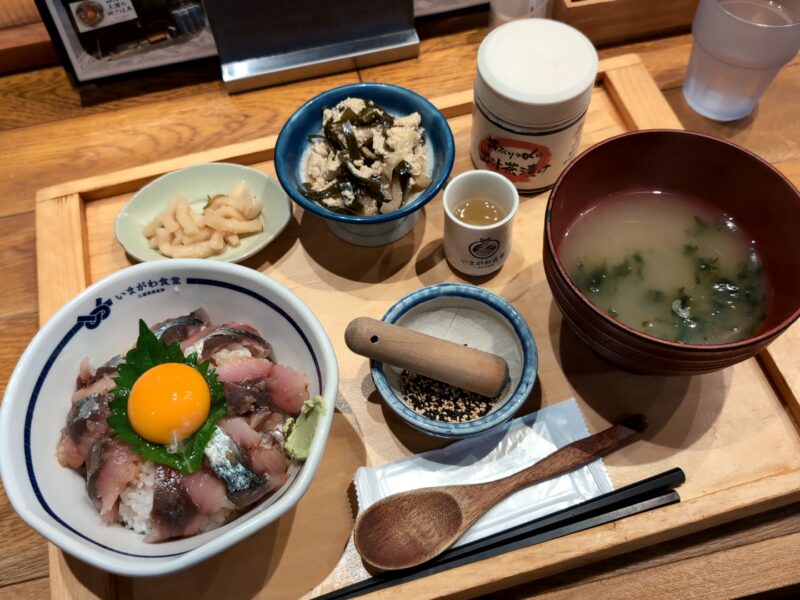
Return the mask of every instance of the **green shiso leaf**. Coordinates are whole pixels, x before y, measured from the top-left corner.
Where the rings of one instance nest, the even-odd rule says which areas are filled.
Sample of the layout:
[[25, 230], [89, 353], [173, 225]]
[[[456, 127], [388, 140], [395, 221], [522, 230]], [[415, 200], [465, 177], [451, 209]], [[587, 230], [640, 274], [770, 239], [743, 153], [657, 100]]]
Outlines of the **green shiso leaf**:
[[[198, 364], [198, 357], [194, 353], [185, 358], [177, 342], [169, 345], [156, 337], [143, 320], [139, 320], [139, 336], [135, 347], [126, 354], [125, 361], [118, 366], [118, 375], [114, 380], [117, 386], [111, 392], [112, 400], [108, 403], [112, 414], [107, 421], [114, 430], [114, 438], [130, 445], [143, 458], [166, 465], [187, 474], [199, 471], [203, 465], [204, 449], [212, 435], [217, 421], [228, 412], [223, 393], [223, 386], [208, 361]], [[173, 451], [166, 446], [147, 441], [134, 431], [128, 417], [128, 400], [132, 387], [141, 375], [151, 368], [162, 363], [181, 363], [195, 368], [205, 379], [209, 387], [211, 399], [209, 416], [201, 428], [192, 436], [182, 441], [179, 448]]]

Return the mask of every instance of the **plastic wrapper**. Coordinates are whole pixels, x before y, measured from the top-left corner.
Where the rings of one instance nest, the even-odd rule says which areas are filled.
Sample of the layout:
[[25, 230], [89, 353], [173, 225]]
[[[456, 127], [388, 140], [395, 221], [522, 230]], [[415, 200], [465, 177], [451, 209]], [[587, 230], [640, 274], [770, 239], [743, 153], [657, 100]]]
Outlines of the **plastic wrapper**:
[[[497, 431], [458, 441], [445, 448], [411, 456], [378, 467], [363, 467], [357, 470], [354, 479], [360, 511], [386, 496], [413, 489], [445, 485], [479, 483], [500, 479], [528, 467], [561, 447], [590, 434], [576, 402], [573, 398], [511, 421]], [[525, 488], [504, 499], [485, 514], [453, 546], [458, 546], [518, 525], [608, 492], [614, 489], [602, 460], [598, 459], [583, 467], [561, 476]]]

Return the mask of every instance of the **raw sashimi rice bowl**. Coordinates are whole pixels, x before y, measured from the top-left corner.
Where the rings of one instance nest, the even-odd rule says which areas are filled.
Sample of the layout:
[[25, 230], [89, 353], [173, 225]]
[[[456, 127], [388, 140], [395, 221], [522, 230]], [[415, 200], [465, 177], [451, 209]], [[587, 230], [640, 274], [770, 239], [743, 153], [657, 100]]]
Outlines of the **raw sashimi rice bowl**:
[[[256, 271], [235, 265], [189, 259], [139, 264], [109, 276], [74, 298], [46, 323], [25, 351], [9, 382], [0, 413], [0, 460], [3, 482], [12, 505], [26, 522], [61, 549], [102, 569], [124, 575], [159, 575], [185, 568], [219, 552], [259, 530], [293, 507], [306, 491], [321, 460], [331, 423], [338, 381], [336, 359], [325, 331], [306, 305], [286, 288]], [[177, 401], [178, 409], [158, 395], [164, 395]], [[169, 385], [181, 387], [180, 398]]]

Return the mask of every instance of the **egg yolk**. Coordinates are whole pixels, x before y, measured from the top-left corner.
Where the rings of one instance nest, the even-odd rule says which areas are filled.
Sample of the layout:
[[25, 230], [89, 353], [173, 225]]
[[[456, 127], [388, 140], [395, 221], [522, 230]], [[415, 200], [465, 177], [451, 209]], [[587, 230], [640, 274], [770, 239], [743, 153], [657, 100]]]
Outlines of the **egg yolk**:
[[148, 441], [159, 444], [175, 443], [187, 438], [196, 432], [204, 423], [208, 417], [210, 409], [210, 392], [207, 382], [197, 370], [188, 365], [177, 363], [164, 363], [151, 368], [139, 377], [131, 390], [128, 401], [128, 418], [135, 432]]

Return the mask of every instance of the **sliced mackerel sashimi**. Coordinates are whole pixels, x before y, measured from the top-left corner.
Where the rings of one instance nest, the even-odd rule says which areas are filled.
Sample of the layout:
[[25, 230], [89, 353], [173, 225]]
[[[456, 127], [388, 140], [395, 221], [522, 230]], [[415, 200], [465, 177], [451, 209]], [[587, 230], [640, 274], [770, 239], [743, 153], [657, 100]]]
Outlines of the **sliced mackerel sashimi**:
[[278, 489], [285, 483], [288, 478], [289, 461], [284, 454], [278, 447], [259, 445], [249, 450], [247, 454], [250, 468], [256, 473], [267, 478], [267, 492], [269, 493]]
[[302, 405], [308, 398], [308, 380], [306, 376], [286, 366], [273, 363], [266, 359], [240, 357], [236, 359], [221, 362], [216, 368], [219, 379], [224, 385], [224, 393], [230, 414], [243, 414], [262, 407], [276, 408], [292, 415], [298, 415]]
[[181, 342], [197, 334], [210, 325], [210, 318], [206, 311], [199, 307], [187, 315], [185, 315], [163, 321], [151, 327], [151, 329], [156, 336], [167, 344], [171, 344], [176, 341]]
[[267, 380], [267, 390], [274, 405], [281, 410], [291, 415], [299, 415], [303, 403], [309, 398], [308, 379], [305, 374], [299, 373], [290, 367], [283, 365], [275, 364]]
[[235, 442], [250, 469], [258, 475], [267, 479], [267, 491], [271, 492], [283, 485], [288, 477], [288, 469], [290, 464], [280, 448], [273, 446], [273, 437], [265, 436], [253, 429], [244, 417], [228, 417], [221, 419], [216, 425]]
[[201, 471], [183, 476], [183, 483], [186, 490], [194, 503], [203, 514], [208, 515], [212, 515], [218, 513], [225, 505], [229, 506], [226, 495], [226, 490], [223, 482], [208, 469], [204, 469]]
[[150, 515], [152, 527], [144, 538], [144, 542], [159, 542], [174, 538], [190, 536], [201, 532], [208, 524], [210, 515], [218, 513], [226, 503], [225, 488], [221, 481], [205, 470], [190, 474], [183, 474], [165, 465], [156, 465], [153, 495], [153, 503]]
[[267, 391], [267, 380], [271, 373], [274, 366], [272, 362], [264, 358], [251, 358], [241, 357], [234, 360], [228, 360], [219, 363], [216, 367], [219, 380], [223, 383], [223, 391], [229, 410], [230, 414], [243, 414], [251, 411], [257, 407], [267, 407], [270, 403], [270, 397]]
[[227, 416], [218, 421], [217, 426], [235, 442], [241, 452], [244, 454], [251, 448], [259, 445], [262, 440], [261, 434], [250, 427], [247, 421], [242, 417], [237, 417]]
[[95, 394], [106, 394], [117, 386], [111, 377], [116, 377], [117, 373], [115, 369], [112, 373], [107, 371], [99, 377], [94, 378], [94, 380], [85, 387], [78, 389], [72, 394], [71, 401], [73, 406], [81, 400]]
[[66, 467], [79, 468], [87, 461], [94, 446], [100, 442], [110, 437], [111, 430], [106, 421], [111, 414], [108, 405], [110, 397], [107, 393], [94, 393], [80, 400], [74, 404], [68, 414], [66, 425], [62, 430], [57, 447], [57, 457], [61, 465]]
[[87, 491], [89, 496], [100, 513], [101, 518], [107, 523], [115, 523], [118, 519], [118, 508], [119, 496], [129, 483], [138, 476], [140, 459], [138, 455], [128, 446], [120, 441], [107, 439], [95, 445], [92, 449], [86, 465]]
[[268, 492], [268, 483], [266, 479], [252, 471], [247, 465], [245, 459], [233, 439], [218, 426], [217, 426], [204, 451], [207, 464], [213, 473], [223, 481], [228, 499], [238, 508], [243, 508], [263, 497]]
[[235, 414], [242, 415], [251, 411], [259, 407], [264, 407], [269, 406], [270, 397], [267, 391], [267, 379], [259, 379], [247, 380], [236, 382], [223, 382], [223, 392], [228, 408], [230, 414]]
[[89, 388], [99, 380], [103, 378], [112, 379], [118, 375], [117, 367], [125, 359], [120, 355], [116, 355], [109, 360], [96, 370], [92, 369], [89, 359], [86, 357], [82, 359], [79, 369], [79, 374], [76, 380], [76, 391]]
[[112, 438], [113, 430], [106, 420], [112, 415], [109, 406], [122, 356], [116, 356], [95, 370], [87, 358], [81, 362], [69, 412], [57, 446], [57, 458], [63, 466], [78, 469], [85, 475], [87, 493], [105, 523], [124, 523], [139, 531], [142, 527], [140, 507], [152, 480], [152, 502], [145, 542], [156, 542], [195, 535], [220, 524], [236, 509], [245, 509], [283, 486], [288, 481], [291, 462], [284, 452], [283, 424], [288, 415], [298, 415], [308, 396], [308, 378], [290, 368], [273, 362], [272, 347], [253, 326], [236, 322], [213, 326], [203, 308], [163, 321], [150, 328], [157, 337], [168, 344], [178, 342], [185, 355], [196, 353], [200, 361], [210, 361], [222, 384], [229, 414], [218, 422], [204, 450], [205, 465], [200, 472], [184, 474], [168, 466], [147, 461], [126, 444]]
[[79, 373], [76, 380], [76, 390], [84, 388], [88, 386], [94, 374], [88, 357], [84, 357], [81, 361], [79, 367]]
[[251, 326], [240, 323], [226, 323], [219, 326], [203, 330], [191, 337], [182, 341], [181, 346], [185, 354], [196, 353], [201, 361], [208, 360], [214, 354], [222, 349], [234, 347], [247, 349], [252, 357], [259, 358], [267, 358], [271, 356], [272, 350], [271, 346], [259, 333], [256, 329]]
[[271, 410], [267, 408], [258, 408], [248, 416], [248, 423], [251, 428], [261, 433], [269, 433], [281, 431], [285, 420], [283, 414]]
[[157, 465], [155, 471], [155, 478], [153, 490], [153, 502], [150, 516], [152, 527], [144, 538], [144, 542], [155, 542], [162, 541], [172, 538], [191, 535], [200, 531], [206, 521], [204, 517], [183, 484], [183, 477], [181, 473], [169, 467], [162, 465]]

